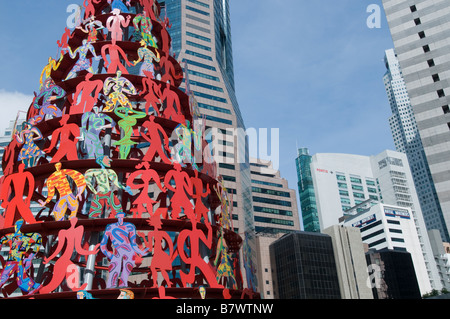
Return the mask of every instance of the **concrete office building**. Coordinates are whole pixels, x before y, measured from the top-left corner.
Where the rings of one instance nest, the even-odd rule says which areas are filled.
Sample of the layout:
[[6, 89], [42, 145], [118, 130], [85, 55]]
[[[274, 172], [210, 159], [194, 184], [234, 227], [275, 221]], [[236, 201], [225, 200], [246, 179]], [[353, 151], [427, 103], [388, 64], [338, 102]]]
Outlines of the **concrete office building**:
[[312, 156], [310, 167], [313, 183], [321, 231], [339, 223], [340, 218], [344, 215], [349, 215], [357, 213], [364, 208], [358, 206], [369, 200], [383, 204], [409, 208], [413, 218], [420, 244], [415, 249], [419, 250], [425, 261], [431, 287], [438, 290], [442, 289], [436, 265], [429, 240], [406, 154], [394, 151], [387, 150], [375, 156], [365, 156], [345, 154], [316, 154]]
[[368, 286], [369, 274], [365, 255], [364, 246], [359, 228], [336, 225], [324, 229], [323, 233], [331, 236], [338, 276], [340, 291], [342, 299], [373, 299], [373, 295], [370, 284]]
[[378, 204], [372, 206], [370, 205], [354, 215], [346, 215], [343, 225], [350, 227], [355, 227], [360, 229], [363, 242], [368, 244], [369, 249], [373, 249], [378, 250], [387, 249], [399, 251], [406, 251], [411, 254], [416, 276], [420, 289], [422, 295], [430, 292], [433, 288], [428, 273], [426, 262], [424, 258], [424, 253], [420, 250], [421, 244], [417, 231], [417, 227], [410, 208], [396, 206], [377, 203]]
[[269, 246], [276, 240], [285, 234], [300, 230], [300, 223], [298, 213], [296, 195], [295, 190], [289, 188], [288, 181], [280, 176], [280, 171], [273, 169], [271, 162], [264, 160], [251, 158], [251, 176], [252, 184], [254, 216], [255, 220], [256, 240], [257, 274], [259, 291], [263, 299], [274, 299], [274, 293], [272, 271], [272, 267], [270, 259]]
[[[249, 247], [244, 248], [241, 257], [249, 251], [254, 252], [255, 246], [254, 221], [252, 203], [250, 168], [249, 160], [246, 158], [248, 146], [245, 134], [245, 126], [235, 94], [229, 0], [160, 0], [162, 18], [168, 17], [172, 26], [168, 29], [172, 40], [172, 50], [182, 67], [188, 66], [184, 70], [189, 80], [189, 89], [194, 95], [198, 105], [200, 113], [206, 117], [206, 128], [212, 131], [207, 138], [213, 141], [213, 152], [214, 158], [217, 163], [218, 174], [222, 175], [226, 187], [233, 195], [234, 204], [233, 211], [235, 215], [234, 226], [236, 231], [240, 233]], [[248, 260], [256, 264], [254, 253], [250, 253]], [[186, 91], [186, 81], [179, 87]], [[246, 283], [247, 272], [242, 271]]]
[[447, 239], [448, 235], [439, 201], [428, 165], [427, 159], [425, 155], [414, 115], [400, 66], [394, 50], [390, 49], [385, 51], [385, 65], [387, 70], [383, 78], [386, 91], [392, 113], [389, 121], [396, 150], [406, 154], [409, 162], [419, 201], [427, 229], [438, 229], [442, 237]]
[[[396, 52], [408, 93], [423, 146], [443, 215], [447, 231], [450, 224], [450, 163], [449, 159], [450, 151], [450, 80], [450, 44], [448, 40], [450, 36], [450, 2], [446, 0], [382, 0]], [[443, 241], [450, 241], [447, 233]]]
[[442, 241], [440, 234], [438, 230], [431, 230], [428, 232], [433, 252], [434, 257], [436, 262], [439, 273], [441, 279], [442, 287], [450, 291], [450, 254], [445, 249], [445, 245]]
[[271, 263], [273, 267], [274, 288], [275, 299], [341, 299], [339, 283], [331, 237], [325, 234], [308, 232], [294, 232], [283, 236], [270, 245], [270, 249]]

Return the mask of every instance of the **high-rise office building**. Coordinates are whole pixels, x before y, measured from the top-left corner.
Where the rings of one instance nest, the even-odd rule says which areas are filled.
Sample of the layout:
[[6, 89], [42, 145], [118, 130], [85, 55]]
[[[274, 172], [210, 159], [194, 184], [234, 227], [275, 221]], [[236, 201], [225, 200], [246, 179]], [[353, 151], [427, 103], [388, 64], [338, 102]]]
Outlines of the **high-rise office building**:
[[[450, 84], [449, 80], [450, 60], [450, 45], [448, 41], [450, 34], [450, 2], [446, 0], [382, 0], [397, 56], [402, 72], [427, 160], [441, 208], [447, 231], [450, 224], [450, 163], [449, 159], [450, 151], [450, 106]], [[447, 232], [447, 238], [443, 238], [445, 242], [449, 240]]]
[[[185, 73], [189, 81], [189, 87], [184, 82], [179, 88], [187, 89], [194, 94], [200, 112], [206, 119], [206, 128], [211, 134], [206, 137], [212, 140], [214, 158], [217, 163], [218, 174], [222, 176], [226, 187], [233, 195], [234, 229], [245, 237], [243, 253], [255, 250], [254, 220], [252, 204], [252, 198], [250, 168], [247, 152], [248, 147], [244, 124], [235, 94], [229, 0], [165, 0], [159, 2], [161, 9], [161, 18], [168, 17], [171, 25], [169, 32], [172, 39], [172, 50], [178, 60], [185, 69]], [[244, 282], [255, 282], [255, 279], [245, 280], [250, 273], [243, 272]], [[245, 259], [256, 264], [253, 253]]]
[[440, 231], [442, 238], [447, 238], [448, 236], [439, 201], [435, 189], [433, 180], [428, 165], [427, 159], [425, 155], [414, 115], [400, 66], [394, 50], [390, 49], [385, 51], [385, 65], [387, 70], [383, 78], [385, 87], [392, 113], [389, 121], [395, 145], [397, 151], [405, 153], [407, 155], [421, 208], [427, 228], [428, 230], [437, 229]]
[[342, 216], [355, 214], [365, 209], [364, 204], [369, 200], [376, 202], [403, 207], [410, 208], [415, 224], [420, 244], [416, 249], [420, 250], [425, 261], [430, 282], [432, 287], [440, 289], [440, 281], [421, 210], [408, 161], [406, 154], [394, 151], [387, 150], [377, 155], [371, 156], [365, 156], [346, 154], [327, 154], [321, 153], [313, 155], [311, 159], [310, 168], [319, 218], [320, 228], [322, 230], [339, 223]]
[[310, 165], [312, 160], [312, 157], [307, 148], [298, 149], [298, 156], [296, 159], [296, 164], [298, 183], [298, 187], [303, 227], [304, 231], [315, 232], [320, 232], [320, 226], [313, 183], [312, 178]]
[[276, 240], [285, 234], [300, 230], [300, 223], [298, 213], [295, 190], [289, 188], [287, 180], [281, 177], [279, 171], [274, 169], [271, 162], [264, 160], [251, 158], [251, 177], [252, 181], [253, 203], [255, 223], [256, 237], [257, 274], [259, 291], [263, 299], [274, 299], [274, 293], [272, 267], [270, 257], [269, 246]]

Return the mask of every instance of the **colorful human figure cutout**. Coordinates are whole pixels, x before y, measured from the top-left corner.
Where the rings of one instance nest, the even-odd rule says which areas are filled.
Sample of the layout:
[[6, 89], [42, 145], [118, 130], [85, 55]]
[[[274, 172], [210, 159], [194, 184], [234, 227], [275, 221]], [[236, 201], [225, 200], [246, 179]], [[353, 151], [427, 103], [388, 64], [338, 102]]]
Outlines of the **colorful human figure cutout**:
[[73, 123], [68, 123], [70, 116], [69, 114], [64, 114], [59, 122], [60, 126], [59, 128], [53, 131], [50, 146], [44, 150], [47, 154], [51, 153], [53, 149], [56, 149], [56, 153], [52, 156], [51, 163], [59, 162], [65, 157], [68, 161], [74, 160], [78, 160], [78, 156], [77, 143], [81, 133], [79, 128], [77, 124]]
[[4, 221], [3, 228], [12, 227], [17, 217], [16, 215], [20, 215], [25, 222], [29, 224], [36, 223], [36, 220], [30, 208], [31, 202], [35, 187], [35, 180], [32, 174], [28, 171], [24, 171], [25, 167], [25, 164], [21, 163], [18, 168], [18, 172], [6, 176], [1, 186], [0, 199], [2, 202], [1, 207], [5, 208], [4, 215]]
[[[133, 223], [124, 222], [125, 212], [118, 212], [116, 215], [118, 222], [107, 225], [100, 245], [102, 253], [110, 260], [109, 271], [109, 275], [106, 286], [107, 288], [124, 287], [128, 287], [128, 278], [135, 265], [136, 256], [144, 257], [148, 252], [148, 248], [144, 249], [145, 250], [140, 249], [136, 242], [136, 228]], [[108, 250], [108, 244], [110, 240], [114, 251], [112, 252]]]
[[[214, 264], [217, 268], [216, 281], [220, 284], [221, 280], [227, 278], [232, 280], [232, 288], [237, 289], [237, 283], [234, 275], [233, 264], [233, 260], [230, 253], [229, 253], [227, 244], [223, 234], [223, 229], [218, 230], [220, 233], [217, 245], [216, 252], [216, 256]], [[223, 285], [226, 286], [226, 283]]]
[[132, 146], [138, 144], [138, 143], [132, 140], [134, 129], [137, 123], [137, 119], [144, 118], [147, 114], [144, 112], [139, 111], [126, 107], [118, 107], [113, 111], [117, 116], [121, 118], [118, 122], [119, 127], [123, 130], [123, 137], [118, 141], [113, 142], [114, 145], [119, 146], [119, 159], [127, 159], [130, 152]]
[[[87, 154], [87, 158], [94, 159], [105, 155], [104, 148], [100, 138], [100, 133], [106, 129], [115, 127], [116, 123], [111, 117], [104, 113], [100, 112], [98, 106], [93, 106], [93, 112], [88, 112], [83, 114], [82, 119], [82, 126], [81, 130], [82, 134], [82, 138]], [[110, 122], [107, 124], [105, 123]]]
[[156, 55], [149, 49], [145, 40], [141, 40], [140, 43], [141, 47], [137, 50], [138, 55], [138, 59], [133, 62], [134, 65], [136, 65], [142, 61], [142, 64], [140, 68], [140, 72], [139, 75], [141, 76], [145, 76], [144, 70], [145, 71], [149, 71], [152, 75], [154, 79], [155, 77], [154, 62], [159, 62], [160, 60], [160, 56], [158, 51], [156, 49]]
[[[40, 289], [40, 293], [46, 294], [52, 292], [61, 284], [64, 279], [68, 280], [67, 268], [74, 265], [71, 259], [74, 252], [80, 255], [88, 256], [89, 255], [96, 254], [99, 250], [100, 243], [96, 245], [93, 250], [87, 250], [83, 248], [82, 244], [84, 232], [84, 228], [82, 225], [75, 227], [79, 219], [75, 217], [70, 220], [70, 227], [67, 229], [61, 229], [58, 234], [58, 243], [56, 248], [52, 255], [44, 258], [44, 264], [47, 264], [58, 256], [53, 268], [53, 275], [50, 282]], [[80, 287], [71, 289], [74, 291], [83, 290], [87, 287], [87, 282]]]
[[144, 162], [137, 165], [136, 168], [137, 170], [131, 173], [128, 178], [126, 185], [132, 190], [139, 190], [138, 193], [139, 194], [132, 204], [137, 206], [137, 214], [133, 217], [142, 218], [143, 213], [147, 213], [151, 216], [153, 216], [153, 207], [158, 201], [153, 200], [148, 194], [149, 190], [150, 183], [153, 181], [162, 192], [166, 192], [167, 189], [163, 186], [162, 186], [159, 174], [154, 170], [150, 168], [150, 164], [148, 162]]
[[62, 61], [63, 57], [62, 53], [58, 61], [49, 56], [48, 63], [43, 69], [41, 73], [40, 80], [40, 85], [39, 89], [41, 90], [44, 86], [44, 85], [47, 80], [51, 80], [51, 73], [52, 71], [56, 71], [59, 67]]
[[45, 152], [42, 151], [34, 142], [40, 140], [43, 138], [42, 134], [38, 128], [34, 126], [29, 122], [22, 123], [22, 128], [20, 132], [16, 133], [15, 138], [18, 143], [23, 144], [21, 149], [18, 155], [18, 160], [23, 162], [26, 168], [33, 167], [39, 158], [45, 156]]
[[111, 159], [107, 156], [97, 157], [95, 162], [102, 167], [98, 169], [90, 169], [85, 172], [85, 177], [87, 186], [94, 196], [93, 196], [89, 213], [89, 218], [97, 218], [102, 217], [104, 212], [110, 211], [109, 218], [114, 218], [118, 211], [122, 211], [122, 207], [120, 201], [114, 193], [114, 188], [123, 189], [131, 194], [131, 188], [122, 186], [119, 182], [117, 174], [111, 167]]
[[117, 71], [115, 77], [108, 77], [104, 82], [103, 90], [105, 95], [107, 95], [107, 100], [104, 107], [103, 112], [111, 112], [115, 109], [118, 104], [124, 107], [132, 108], [131, 104], [128, 98], [125, 94], [137, 95], [137, 91], [133, 84], [129, 80], [122, 76], [122, 71]]
[[54, 83], [51, 78], [45, 81], [41, 90], [39, 94], [34, 97], [32, 104], [37, 111], [38, 109], [38, 113], [28, 120], [35, 124], [40, 122], [47, 116], [58, 117], [62, 117], [62, 111], [54, 104], [56, 100], [60, 99], [66, 95], [66, 91]]
[[77, 73], [81, 71], [87, 71], [90, 73], [95, 73], [92, 66], [91, 59], [87, 57], [89, 51], [93, 56], [95, 60], [99, 60], [101, 58], [96, 54], [94, 46], [86, 39], [84, 39], [81, 46], [80, 46], [73, 52], [69, 45], [67, 48], [70, 56], [73, 60], [74, 59], [78, 58], [74, 66], [67, 76], [66, 80], [76, 77]]
[[15, 275], [18, 286], [23, 292], [29, 295], [35, 294], [42, 286], [34, 281], [28, 274], [29, 271], [32, 266], [32, 260], [39, 251], [42, 243], [42, 238], [40, 234], [36, 233], [22, 233], [21, 228], [24, 222], [21, 218], [14, 224], [14, 233], [8, 234], [0, 238], [1, 245], [7, 244], [10, 247], [7, 260], [1, 273], [0, 282], [0, 288], [14, 275]]
[[[58, 190], [59, 195], [58, 199], [52, 210], [55, 221], [61, 221], [65, 219], [67, 208], [70, 212], [69, 219], [75, 217], [78, 211], [79, 206], [79, 202], [86, 187], [86, 182], [83, 174], [75, 170], [69, 169], [61, 169], [62, 165], [60, 162], [55, 164], [56, 171], [47, 178], [46, 185], [48, 192], [46, 201], [39, 200], [40, 205], [43, 206], [47, 205], [52, 199]], [[72, 191], [71, 184], [68, 178], [75, 183], [77, 190], [76, 196]]]
[[[150, 115], [148, 120], [143, 123], [141, 129], [141, 136], [150, 144], [143, 158], [143, 161], [154, 161], [158, 155], [163, 163], [167, 164], [171, 164], [172, 160], [168, 157], [168, 153], [170, 157], [171, 151], [169, 145], [169, 139], [165, 131], [162, 126], [155, 122], [155, 116]], [[166, 155], [165, 150], [167, 153]]]
[[195, 221], [194, 207], [191, 201], [193, 190], [192, 183], [189, 176], [186, 172], [181, 169], [181, 165], [175, 161], [173, 164], [173, 169], [168, 171], [165, 176], [164, 181], [164, 186], [173, 193], [170, 199], [171, 217], [173, 219], [178, 219], [182, 211], [190, 221]]
[[148, 45], [152, 47], [157, 48], [156, 42], [152, 34], [153, 25], [152, 24], [151, 18], [147, 16], [145, 10], [144, 12], [135, 16], [133, 20], [133, 25], [135, 29], [135, 38], [140, 39], [142, 46], [146, 48]]

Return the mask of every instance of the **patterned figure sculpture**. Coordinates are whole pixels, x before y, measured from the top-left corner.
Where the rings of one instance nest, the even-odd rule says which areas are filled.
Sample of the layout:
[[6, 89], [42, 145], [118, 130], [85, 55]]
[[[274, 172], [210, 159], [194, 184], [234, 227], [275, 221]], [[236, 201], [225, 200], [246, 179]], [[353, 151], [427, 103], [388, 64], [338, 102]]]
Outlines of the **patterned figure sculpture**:
[[[152, 47], [157, 48], [157, 45], [155, 40], [152, 35], [152, 31], [153, 27], [152, 23], [151, 18], [147, 16], [145, 11], [141, 14], [136, 15], [134, 19], [133, 20], [133, 25], [135, 29], [135, 38], [140, 39], [141, 45], [145, 46], [149, 45]], [[142, 44], [143, 40], [144, 44]]]
[[63, 57], [63, 55], [61, 55], [59, 60], [57, 61], [51, 57], [49, 57], [48, 62], [48, 63], [44, 68], [41, 73], [40, 80], [40, 85], [39, 89], [41, 90], [44, 86], [44, 85], [47, 80], [51, 80], [51, 71], [56, 71], [59, 67], [62, 61]]
[[55, 84], [52, 79], [47, 79], [44, 84], [39, 94], [34, 97], [32, 104], [34, 108], [38, 110], [38, 114], [35, 115], [28, 121], [34, 123], [38, 123], [42, 121], [45, 116], [49, 115], [55, 117], [62, 117], [62, 112], [57, 106], [52, 104], [57, 100], [65, 96], [66, 94], [65, 90]]
[[96, 103], [100, 93], [103, 88], [103, 80], [91, 80], [93, 73], [87, 73], [84, 81], [80, 82], [77, 86], [75, 92], [72, 107], [71, 105], [69, 114], [76, 114], [81, 113], [90, 112]]
[[[56, 249], [51, 256], [44, 258], [44, 264], [48, 264], [53, 259], [58, 256], [53, 268], [53, 275], [51, 281], [43, 287], [41, 288], [40, 293], [49, 293], [55, 290], [61, 283], [66, 276], [67, 278], [67, 269], [74, 263], [70, 260], [74, 252], [81, 255], [88, 255], [97, 254], [100, 244], [96, 245], [92, 251], [86, 250], [82, 247], [82, 241], [84, 233], [84, 227], [82, 226], [75, 227], [79, 219], [75, 217], [70, 220], [70, 229], [61, 229], [58, 234], [58, 243]], [[85, 289], [88, 283], [86, 283], [80, 287], [72, 290], [76, 291]]]
[[[197, 229], [197, 223], [192, 221], [192, 230], [185, 229], [180, 232], [177, 241], [177, 250], [180, 257], [183, 262], [190, 266], [188, 275], [181, 271], [180, 273], [180, 277], [184, 287], [188, 284], [194, 284], [196, 273], [196, 269], [199, 269], [211, 288], [224, 288], [217, 283], [215, 274], [212, 268], [205, 261], [200, 254], [199, 243], [200, 241], [204, 243], [206, 247], [211, 248], [212, 242], [212, 233], [208, 231], [206, 236], [201, 229]], [[185, 244], [190, 243], [189, 249], [186, 249]], [[187, 255], [187, 250], [190, 254], [190, 256]]]
[[[10, 248], [7, 260], [2, 271], [0, 281], [0, 288], [6, 283], [13, 274], [16, 274], [17, 283], [20, 289], [29, 295], [36, 293], [42, 286], [34, 281], [27, 273], [32, 265], [32, 260], [39, 250], [41, 245], [42, 239], [41, 235], [37, 233], [30, 233], [24, 234], [20, 230], [24, 222], [23, 220], [18, 220], [14, 226], [15, 232], [4, 236], [0, 239], [0, 243], [3, 244], [7, 243]], [[32, 249], [32, 253], [28, 252]]]
[[[68, 114], [64, 114], [59, 122], [60, 126], [59, 128], [53, 131], [52, 136], [51, 143], [49, 147], [43, 150], [44, 152], [49, 153], [54, 149], [58, 149], [52, 158], [51, 163], [55, 163], [61, 161], [65, 156], [69, 160], [78, 160], [77, 142], [80, 136], [80, 130], [77, 124], [73, 123], [67, 123], [71, 116]], [[58, 142], [59, 140], [59, 147], [56, 147]]]
[[[105, 155], [102, 143], [100, 139], [100, 133], [105, 129], [114, 127], [116, 123], [111, 117], [103, 113], [100, 113], [98, 107], [94, 105], [93, 112], [88, 112], [83, 114], [82, 119], [82, 137], [87, 153], [87, 157], [92, 159], [100, 157]], [[110, 124], [106, 124], [107, 121]]]
[[143, 158], [143, 161], [154, 161], [156, 156], [158, 155], [163, 163], [170, 164], [173, 162], [165, 153], [164, 151], [165, 149], [169, 155], [171, 152], [169, 146], [169, 139], [167, 135], [162, 126], [155, 122], [155, 118], [153, 115], [149, 115], [149, 120], [143, 123], [141, 129], [141, 136], [150, 144]]
[[196, 137], [196, 136], [191, 129], [189, 121], [186, 121], [187, 125], [180, 124], [176, 127], [174, 131], [178, 139], [178, 143], [175, 145], [174, 149], [175, 153], [174, 157], [176, 161], [180, 163], [184, 168], [187, 164], [191, 164], [196, 170], [197, 168], [192, 152], [192, 137]]
[[[170, 191], [174, 192], [170, 199], [171, 215], [172, 219], [178, 219], [182, 208], [184, 213], [189, 220], [195, 221], [194, 209], [193, 205], [190, 200], [193, 192], [193, 188], [192, 183], [188, 174], [181, 170], [181, 165], [175, 161], [173, 164], [174, 169], [168, 171], [165, 176], [164, 183], [165, 187]], [[173, 178], [175, 186], [170, 183]]]
[[121, 203], [115, 195], [112, 188], [115, 186], [120, 189], [123, 189], [131, 194], [131, 191], [129, 187], [123, 187], [118, 181], [118, 177], [115, 171], [111, 169], [111, 160], [108, 156], [96, 157], [96, 162], [102, 167], [99, 169], [90, 169], [85, 172], [85, 177], [87, 185], [90, 190], [94, 195], [88, 217], [95, 218], [101, 217], [103, 210], [111, 210], [109, 218], [114, 218], [117, 213], [122, 210]]
[[122, 72], [117, 70], [116, 77], [109, 77], [105, 80], [103, 88], [104, 94], [108, 96], [105, 105], [103, 112], [109, 112], [113, 111], [118, 102], [121, 106], [131, 108], [131, 104], [128, 98], [124, 93], [136, 95], [137, 91], [131, 82], [122, 76]]
[[138, 143], [132, 140], [133, 130], [134, 127], [137, 123], [137, 119], [144, 118], [147, 114], [144, 112], [139, 111], [126, 107], [119, 107], [114, 110], [114, 112], [117, 116], [121, 118], [118, 123], [119, 127], [121, 127], [123, 131], [123, 136], [121, 140], [113, 142], [113, 144], [119, 146], [119, 159], [127, 159], [131, 149], [131, 146]]
[[[216, 256], [214, 264], [217, 268], [216, 280], [219, 284], [222, 278], [230, 278], [232, 281], [232, 288], [236, 289], [237, 283], [234, 274], [232, 257], [228, 251], [228, 247], [224, 238], [223, 233], [223, 229], [220, 229], [220, 234], [217, 245], [216, 252]], [[218, 264], [220, 259], [220, 264]]]
[[[55, 221], [63, 221], [68, 208], [70, 210], [70, 214], [69, 219], [70, 219], [76, 216], [79, 206], [79, 201], [86, 187], [85, 177], [80, 172], [69, 169], [61, 169], [62, 163], [56, 163], [55, 165], [56, 171], [47, 178], [46, 185], [48, 190], [48, 194], [45, 202], [41, 200], [38, 201], [43, 207], [51, 201], [55, 194], [55, 190], [57, 190], [59, 194], [59, 198], [53, 208], [53, 212]], [[76, 196], [73, 194], [68, 177], [70, 177], [77, 187], [77, 192]]]
[[[18, 171], [19, 172], [6, 176], [1, 186], [0, 199], [2, 202], [1, 206], [5, 209], [4, 216], [5, 218], [3, 228], [12, 227], [16, 217], [16, 210], [27, 224], [36, 223], [36, 221], [30, 209], [31, 200], [35, 187], [35, 181], [33, 175], [29, 172], [24, 171], [25, 166], [22, 162], [19, 166]], [[13, 196], [10, 200], [11, 193]], [[26, 187], [29, 190], [26, 192]]]
[[98, 57], [92, 44], [85, 39], [84, 39], [81, 46], [77, 48], [74, 52], [71, 50], [70, 45], [68, 48], [69, 54], [72, 59], [76, 59], [78, 54], [78, 59], [76, 63], [72, 69], [67, 76], [66, 80], [73, 78], [77, 75], [78, 72], [86, 70], [90, 73], [94, 73], [94, 71], [90, 59], [87, 58], [87, 53], [91, 52], [95, 59], [99, 61], [100, 57]]
[[98, 30], [100, 30], [104, 28], [104, 27], [101, 21], [96, 20], [94, 15], [92, 15], [88, 18], [84, 18], [88, 20], [85, 23], [85, 28], [84, 28], [80, 26], [76, 28], [79, 29], [88, 34], [87, 41], [91, 43], [93, 43], [97, 41], [98, 35]]
[[148, 71], [152, 74], [153, 78], [155, 78], [155, 74], [153, 61], [159, 62], [160, 60], [160, 56], [158, 51], [156, 49], [156, 56], [147, 46], [147, 45], [146, 41], [142, 40], [140, 42], [141, 46], [142, 47], [137, 50], [138, 56], [138, 60], [134, 61], [133, 64], [136, 65], [142, 61], [143, 60], [140, 70], [139, 76], [145, 76], [144, 71]]
[[38, 128], [33, 126], [28, 122], [22, 123], [22, 128], [20, 132], [15, 134], [15, 138], [18, 143], [23, 144], [18, 156], [18, 160], [23, 162], [25, 164], [25, 168], [33, 167], [40, 156], [45, 156], [45, 154], [35, 143], [35, 141], [41, 140], [43, 136]]
[[[118, 221], [115, 223], [107, 225], [105, 232], [101, 241], [101, 251], [110, 260], [109, 275], [106, 288], [123, 287], [128, 287], [128, 277], [135, 265], [136, 255], [145, 256], [148, 252], [148, 248], [141, 250], [136, 243], [136, 228], [132, 223], [124, 222], [125, 212], [118, 212], [116, 215]], [[114, 253], [110, 252], [107, 247], [109, 240], [110, 240], [114, 249]]]
[[[139, 196], [133, 201], [133, 205], [137, 205], [137, 213], [134, 217], [138, 218], [142, 218], [142, 214], [147, 212], [151, 217], [153, 214], [153, 205], [158, 202], [149, 197], [148, 193], [148, 189], [151, 181], [153, 180], [162, 192], [166, 192], [167, 189], [161, 185], [159, 174], [154, 170], [150, 169], [150, 165], [147, 161], [142, 163], [137, 165], [136, 168], [137, 170], [130, 174], [127, 180], [127, 185], [130, 189], [135, 190], [139, 190]], [[144, 169], [140, 168], [144, 167]]]

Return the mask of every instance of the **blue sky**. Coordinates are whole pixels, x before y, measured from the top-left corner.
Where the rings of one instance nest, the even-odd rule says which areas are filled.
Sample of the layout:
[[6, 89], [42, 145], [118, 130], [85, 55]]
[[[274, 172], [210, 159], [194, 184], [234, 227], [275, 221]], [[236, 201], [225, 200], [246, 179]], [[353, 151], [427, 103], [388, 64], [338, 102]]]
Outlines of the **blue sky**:
[[[363, 155], [375, 155], [386, 149], [394, 149], [388, 123], [390, 111], [382, 80], [385, 69], [383, 62], [384, 51], [393, 46], [387, 23], [382, 8], [381, 27], [372, 29], [367, 26], [366, 21], [371, 14], [365, 11], [370, 4], [376, 4], [381, 8], [381, 0], [230, 0], [236, 91], [239, 103], [247, 128], [280, 128], [280, 169], [282, 177], [288, 179], [290, 187], [297, 190], [297, 182], [295, 166], [296, 146], [309, 148], [310, 154], [321, 153], [347, 153]], [[33, 92], [38, 90], [39, 76], [49, 57], [57, 57], [57, 42], [63, 34], [69, 14], [65, 11], [70, 3], [81, 3], [81, 0], [32, 0], [10, 1], [1, 0], [0, 5], [0, 64], [3, 75], [0, 79], [0, 107], [2, 114], [0, 118], [0, 132], [6, 127], [9, 118], [14, 118], [18, 108], [24, 110], [28, 108]]]

